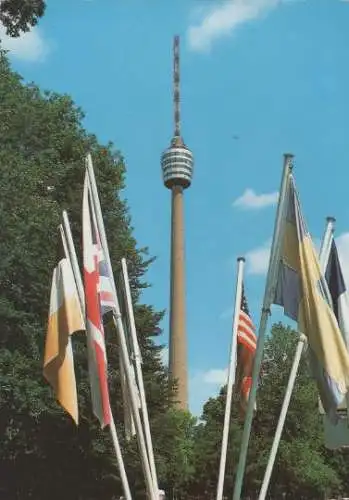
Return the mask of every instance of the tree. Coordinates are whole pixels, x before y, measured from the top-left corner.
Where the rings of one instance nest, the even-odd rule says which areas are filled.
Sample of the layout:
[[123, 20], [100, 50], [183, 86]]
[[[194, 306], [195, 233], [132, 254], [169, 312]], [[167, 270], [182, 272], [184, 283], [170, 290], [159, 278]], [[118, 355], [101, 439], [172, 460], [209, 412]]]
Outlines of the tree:
[[170, 498], [182, 498], [185, 493], [187, 485], [193, 477], [194, 469], [193, 464], [194, 442], [194, 431], [196, 420], [189, 412], [178, 410], [171, 408], [163, 417], [159, 422], [163, 430], [161, 433], [158, 452], [163, 459], [161, 475], [166, 478], [163, 482], [163, 486]]
[[[306, 353], [301, 361], [280, 445], [271, 480], [269, 491], [276, 499], [285, 493], [295, 495], [299, 498], [319, 499], [327, 488], [336, 488], [339, 484], [339, 479], [336, 472], [326, 460], [325, 454], [322, 425], [318, 409], [318, 395], [315, 382], [311, 379]], [[259, 408], [253, 426], [266, 449], [270, 450], [286, 387], [299, 335], [291, 329], [278, 324], [273, 327], [271, 336], [266, 342], [266, 352], [269, 360], [258, 399]], [[264, 473], [267, 457], [260, 461], [262, 475]]]
[[[332, 455], [324, 449], [322, 425], [318, 410], [318, 398], [315, 384], [309, 375], [306, 356], [303, 356], [300, 366], [272, 476], [269, 491], [269, 498], [274, 499], [286, 498], [315, 499], [322, 498], [325, 491], [336, 493], [343, 490], [343, 477], [347, 482], [348, 468], [342, 458], [336, 465]], [[257, 412], [254, 418], [248, 452], [243, 491], [244, 498], [257, 499], [267, 463], [297, 343], [297, 334], [291, 329], [278, 324], [273, 326], [271, 334], [266, 341], [263, 374], [257, 396]], [[206, 402], [201, 422], [195, 430], [194, 463], [195, 469], [194, 478], [188, 489], [188, 498], [214, 498], [217, 485], [225, 404], [226, 388], [222, 388], [219, 396]], [[228, 448], [225, 487], [225, 493], [229, 498], [233, 495], [234, 475], [240, 449], [243, 421], [239, 415], [238, 401], [233, 406]], [[344, 450], [336, 453], [337, 457], [349, 453]]]
[[[42, 91], [34, 84], [24, 85], [18, 75], [12, 72], [5, 55], [0, 51], [0, 182], [1, 186], [0, 209], [1, 230], [0, 247], [2, 258], [0, 262], [0, 392], [0, 432], [2, 437], [0, 460], [0, 499], [40, 499], [94, 500], [101, 498], [116, 498], [121, 492], [120, 480], [108, 433], [99, 429], [91, 410], [84, 334], [74, 336], [75, 363], [78, 381], [80, 424], [77, 429], [55, 401], [51, 390], [42, 377], [42, 360], [52, 272], [56, 262], [57, 227], [61, 219], [62, 209], [68, 209], [77, 253], [81, 256], [81, 216], [84, 157], [88, 150], [92, 153], [113, 266], [117, 278], [121, 256], [127, 258], [139, 341], [142, 350], [145, 383], [152, 427], [162, 433], [157, 423], [167, 412], [171, 403], [168, 393], [168, 377], [160, 359], [161, 347], [155, 345], [154, 338], [161, 333], [158, 326], [162, 313], [141, 301], [141, 292], [147, 285], [144, 276], [152, 261], [146, 248], [138, 248], [133, 236], [129, 210], [121, 195], [125, 180], [125, 168], [122, 156], [111, 144], [101, 145], [93, 135], [86, 133], [81, 124], [83, 113], [68, 96]], [[119, 348], [114, 330], [108, 327], [106, 331], [111, 402], [118, 429], [123, 437], [123, 412], [119, 374]], [[131, 485], [144, 492], [143, 476], [138, 453], [132, 454], [133, 442], [128, 447], [126, 467], [130, 473]], [[155, 448], [161, 437], [154, 432]]]
[[23, 32], [27, 32], [38, 23], [38, 21], [44, 14], [46, 6], [44, 0], [2, 0], [0, 3], [0, 21], [5, 28], [8, 35], [14, 37], [18, 37]]

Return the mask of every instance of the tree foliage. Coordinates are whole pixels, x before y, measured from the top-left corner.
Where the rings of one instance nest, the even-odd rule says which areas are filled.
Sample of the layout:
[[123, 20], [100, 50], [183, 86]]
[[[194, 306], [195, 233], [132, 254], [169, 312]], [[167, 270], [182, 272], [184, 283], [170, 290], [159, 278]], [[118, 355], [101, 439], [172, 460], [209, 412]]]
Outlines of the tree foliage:
[[[152, 260], [146, 248], [139, 248], [133, 234], [129, 209], [122, 196], [126, 173], [122, 155], [110, 144], [103, 145], [82, 127], [83, 113], [68, 96], [42, 91], [35, 85], [24, 85], [19, 76], [12, 71], [4, 54], [0, 52], [0, 218], [1, 222], [0, 259], [0, 500], [49, 499], [83, 500], [116, 499], [123, 492], [108, 432], [100, 430], [91, 410], [84, 334], [74, 335], [74, 348], [79, 397], [80, 425], [76, 427], [55, 401], [51, 390], [42, 377], [43, 346], [47, 320], [50, 284], [56, 256], [57, 229], [63, 208], [68, 210], [77, 251], [81, 257], [81, 211], [85, 153], [92, 152], [116, 282], [121, 257], [127, 258], [135, 311], [159, 482], [172, 499], [215, 499], [223, 425], [226, 388], [206, 403], [199, 423], [190, 413], [175, 410], [167, 372], [161, 361], [161, 347], [154, 342], [163, 313], [142, 302], [142, 290], [146, 287], [145, 274]], [[319, 414], [316, 387], [309, 375], [306, 357], [303, 355], [269, 489], [269, 499], [321, 499], [325, 493], [333, 495], [348, 492], [349, 483], [348, 449], [331, 452], [324, 448], [322, 424]], [[297, 341], [295, 332], [279, 324], [274, 326], [266, 343], [264, 364], [249, 448], [244, 486], [244, 498], [257, 499], [270, 450]], [[127, 472], [134, 498], [145, 499], [144, 481], [136, 441], [124, 442], [123, 413], [119, 369], [119, 348], [114, 331], [109, 325], [106, 331], [111, 402], [124, 453]], [[224, 494], [231, 498], [241, 438], [243, 422], [235, 400], [231, 419]]]
[[46, 4], [44, 0], [2, 0], [0, 3], [0, 23], [5, 27], [7, 35], [14, 37], [18, 37], [21, 33], [29, 31], [34, 26], [37, 24], [39, 19], [44, 15]]
[[[68, 96], [42, 91], [35, 85], [24, 85], [18, 75], [12, 72], [5, 56], [0, 54], [0, 182], [1, 186], [0, 215], [2, 226], [0, 242], [0, 323], [1, 327], [0, 348], [0, 432], [1, 436], [0, 471], [0, 498], [73, 499], [115, 498], [122, 491], [108, 433], [100, 431], [92, 414], [87, 373], [85, 340], [82, 334], [74, 337], [75, 360], [79, 392], [80, 426], [75, 428], [69, 418], [56, 403], [51, 390], [42, 378], [42, 360], [52, 272], [55, 265], [57, 238], [62, 209], [68, 209], [77, 253], [81, 255], [81, 212], [85, 154], [90, 151], [93, 157], [112, 261], [117, 279], [121, 257], [127, 257], [138, 333], [144, 362], [143, 368], [152, 427], [162, 432], [161, 424], [171, 405], [167, 374], [160, 358], [161, 348], [154, 343], [162, 313], [141, 302], [141, 290], [148, 286], [143, 277], [152, 261], [146, 248], [139, 249], [133, 236], [128, 207], [121, 196], [125, 181], [125, 168], [122, 156], [111, 144], [100, 145], [95, 136], [87, 133], [82, 126], [83, 113]], [[114, 331], [110, 329], [106, 331], [112, 408], [122, 437], [123, 413], [118, 364], [119, 350]], [[133, 463], [127, 463], [131, 480], [144, 495], [143, 475], [137, 452], [132, 453], [136, 443], [130, 443], [127, 452]], [[157, 460], [163, 463], [161, 437], [154, 434]], [[176, 435], [175, 422], [172, 426], [172, 434]]]
[[[315, 384], [309, 375], [306, 354], [301, 362], [269, 488], [269, 499], [323, 499], [325, 494], [348, 492], [348, 475], [349, 467], [347, 463], [348, 451], [344, 449], [331, 452], [325, 449], [324, 444], [322, 421], [318, 411], [318, 398]], [[256, 499], [258, 495], [268, 459], [297, 343], [297, 333], [279, 324], [273, 327], [271, 335], [266, 342], [263, 369], [263, 374], [257, 396], [257, 411], [253, 422], [244, 481], [243, 498]], [[194, 439], [194, 478], [187, 488], [188, 499], [215, 498], [217, 484], [224, 413], [226, 388], [224, 387], [217, 398], [208, 400], [204, 408], [201, 423], [196, 427]], [[229, 437], [225, 486], [226, 498], [231, 498], [233, 493], [235, 469], [238, 461], [243, 426], [237, 402], [233, 406]]]

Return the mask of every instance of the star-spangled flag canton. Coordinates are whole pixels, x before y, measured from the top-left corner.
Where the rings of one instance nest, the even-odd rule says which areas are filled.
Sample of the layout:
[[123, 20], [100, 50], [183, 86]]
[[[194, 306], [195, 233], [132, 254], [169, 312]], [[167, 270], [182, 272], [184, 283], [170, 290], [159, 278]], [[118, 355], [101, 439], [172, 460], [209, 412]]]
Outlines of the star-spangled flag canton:
[[238, 343], [243, 344], [250, 352], [255, 352], [256, 348], [257, 339], [255, 333], [255, 328], [251, 318], [249, 312], [247, 301], [243, 288], [242, 292], [241, 305], [239, 316], [238, 330], [237, 333]]
[[88, 351], [89, 373], [93, 411], [99, 420], [102, 427], [108, 425], [111, 419], [107, 373], [107, 361], [103, 322], [103, 314], [113, 306], [110, 280], [103, 274], [106, 268], [105, 259], [100, 242], [88, 173], [86, 172], [84, 188], [83, 207], [83, 250], [86, 314], [87, 339]]
[[249, 313], [246, 297], [244, 291], [244, 287], [242, 287], [242, 294], [237, 333], [237, 388], [240, 394], [240, 399], [241, 409], [245, 412], [247, 405], [252, 383], [252, 375], [253, 365], [257, 342], [257, 339], [255, 333], [255, 328]]

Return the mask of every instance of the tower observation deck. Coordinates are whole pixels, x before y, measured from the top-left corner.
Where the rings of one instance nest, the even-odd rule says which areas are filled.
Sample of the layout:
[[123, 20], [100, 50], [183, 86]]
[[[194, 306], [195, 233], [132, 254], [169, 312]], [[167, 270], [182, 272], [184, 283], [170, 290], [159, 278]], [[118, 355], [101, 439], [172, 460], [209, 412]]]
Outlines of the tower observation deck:
[[174, 39], [174, 46], [173, 53], [174, 59], [173, 78], [174, 82], [173, 89], [174, 119], [174, 134], [169, 148], [163, 152], [161, 159], [161, 163], [164, 183], [166, 187], [170, 189], [175, 185], [180, 186], [184, 189], [190, 186], [193, 174], [194, 159], [192, 153], [184, 143], [180, 128], [181, 124], [180, 117], [180, 76], [179, 53], [179, 38], [177, 35]]
[[191, 185], [194, 162], [193, 154], [185, 144], [181, 135], [180, 124], [180, 78], [179, 55], [179, 39], [177, 35], [174, 39], [173, 57], [174, 56], [173, 84], [174, 94], [173, 98], [174, 108], [174, 134], [169, 147], [162, 153], [161, 160], [162, 173], [164, 185], [171, 190], [172, 198], [171, 233], [171, 268], [170, 313], [169, 372], [170, 380], [175, 383], [177, 390], [177, 407], [185, 410], [188, 406], [188, 395], [187, 352], [185, 311], [185, 267], [184, 244], [184, 206], [183, 191]]

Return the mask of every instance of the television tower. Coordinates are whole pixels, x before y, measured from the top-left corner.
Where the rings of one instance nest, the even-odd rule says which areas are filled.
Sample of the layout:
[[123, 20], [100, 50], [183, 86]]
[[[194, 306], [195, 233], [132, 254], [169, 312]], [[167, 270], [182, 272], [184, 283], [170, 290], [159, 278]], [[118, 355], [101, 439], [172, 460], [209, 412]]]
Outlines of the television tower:
[[180, 124], [180, 78], [179, 55], [179, 36], [174, 36], [173, 55], [174, 62], [173, 77], [174, 130], [171, 146], [162, 153], [161, 162], [163, 181], [166, 187], [171, 190], [172, 204], [171, 227], [171, 277], [170, 300], [169, 365], [170, 380], [175, 381], [177, 385], [177, 407], [186, 411], [188, 406], [187, 344], [186, 337], [185, 298], [184, 215], [184, 201], [183, 196], [184, 190], [190, 186], [193, 173], [194, 159], [192, 153], [185, 144], [181, 135]]

